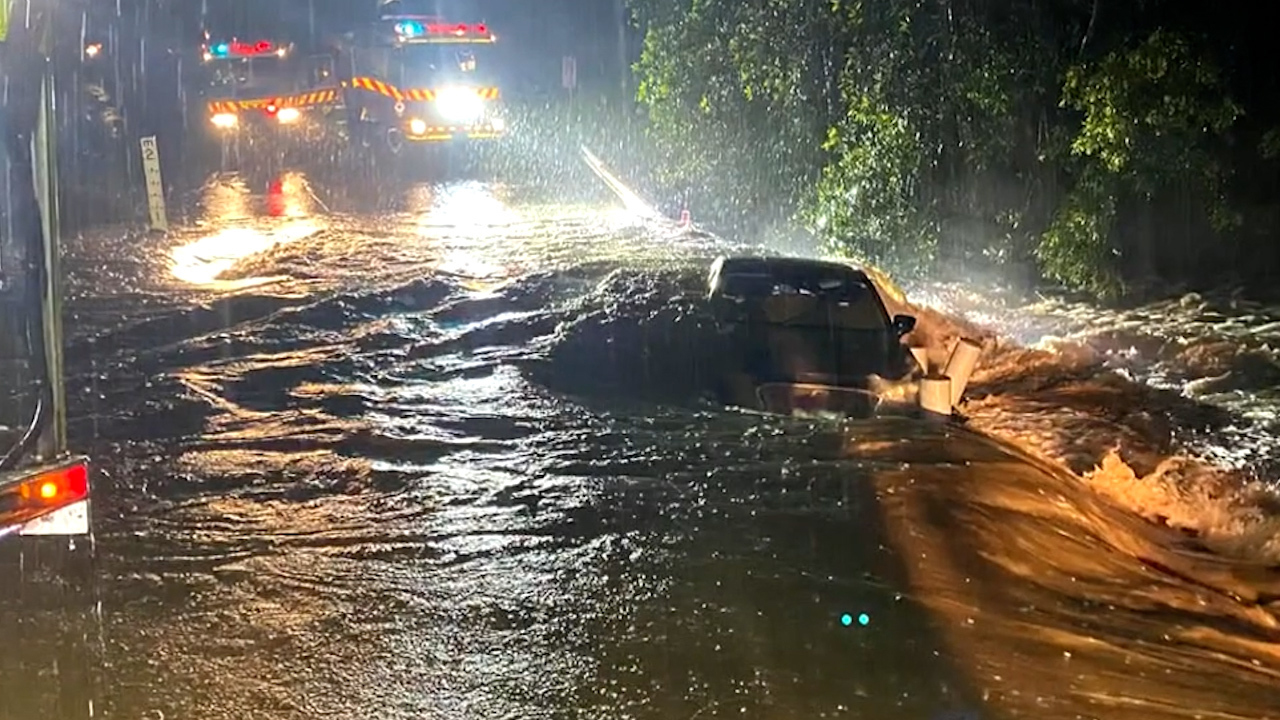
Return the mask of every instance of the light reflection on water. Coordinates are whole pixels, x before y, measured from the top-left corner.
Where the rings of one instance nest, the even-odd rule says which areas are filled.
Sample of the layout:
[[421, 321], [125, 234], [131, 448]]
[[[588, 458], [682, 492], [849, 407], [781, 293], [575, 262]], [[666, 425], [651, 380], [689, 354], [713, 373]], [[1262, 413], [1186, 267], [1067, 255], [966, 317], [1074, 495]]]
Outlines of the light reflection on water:
[[244, 182], [212, 183], [206, 188], [203, 200], [204, 211], [197, 225], [216, 228], [212, 232], [181, 243], [172, 250], [172, 276], [182, 282], [224, 291], [244, 289], [278, 280], [284, 276], [224, 279], [224, 275], [239, 263], [283, 245], [313, 236], [324, 227], [321, 220], [302, 220], [311, 212], [312, 196], [306, 178], [297, 173], [289, 173], [271, 181], [265, 200], [266, 215], [284, 219], [273, 223], [254, 220], [253, 208], [256, 198]]
[[277, 278], [246, 278], [235, 280], [220, 280], [222, 276], [239, 262], [255, 255], [269, 251], [279, 245], [294, 242], [312, 236], [321, 229], [317, 223], [300, 222], [269, 230], [248, 227], [228, 228], [173, 249], [172, 275], [179, 280], [194, 285], [216, 286], [222, 290], [233, 290], [264, 283]]

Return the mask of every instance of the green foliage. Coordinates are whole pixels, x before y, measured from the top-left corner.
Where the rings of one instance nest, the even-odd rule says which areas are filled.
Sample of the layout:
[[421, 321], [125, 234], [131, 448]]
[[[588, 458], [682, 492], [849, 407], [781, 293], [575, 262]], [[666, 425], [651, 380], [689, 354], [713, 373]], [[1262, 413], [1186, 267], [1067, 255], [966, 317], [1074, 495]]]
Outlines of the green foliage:
[[1081, 178], [1059, 206], [1049, 226], [1044, 232], [1035, 253], [1048, 278], [1070, 287], [1090, 292], [1101, 298], [1112, 299], [1124, 289], [1112, 263], [1115, 251], [1111, 243], [1111, 230], [1116, 216], [1115, 177], [1104, 171], [1092, 169]]
[[1226, 175], [1213, 145], [1238, 119], [1242, 110], [1224, 94], [1218, 68], [1181, 37], [1158, 29], [1131, 50], [1114, 50], [1097, 63], [1072, 65], [1065, 74], [1060, 104], [1083, 115], [1071, 145], [1078, 177], [1046, 232], [1036, 253], [1048, 277], [1108, 296], [1120, 289], [1113, 263], [1120, 250], [1111, 237], [1117, 212], [1115, 195], [1130, 190], [1149, 202], [1165, 189], [1196, 183], [1211, 221], [1220, 230], [1230, 229], [1234, 215], [1226, 206], [1220, 189]]
[[648, 26], [637, 71], [640, 79], [638, 98], [648, 110], [653, 140], [663, 158], [662, 182], [691, 192], [696, 207], [729, 216], [785, 216], [810, 190], [823, 165], [821, 142], [830, 124], [826, 100], [836, 75], [826, 71], [838, 58], [837, 39], [829, 32], [830, 6], [822, 0], [684, 0], [645, 0], [632, 4], [638, 18]]
[[[663, 182], [717, 198], [723, 214], [793, 216], [834, 250], [903, 272], [928, 272], [939, 259], [980, 257], [1037, 263], [1046, 278], [1105, 296], [1121, 292], [1123, 262], [1140, 240], [1117, 234], [1125, 217], [1171, 197], [1198, 199], [1207, 231], [1230, 229], [1238, 216], [1225, 202], [1230, 170], [1221, 148], [1242, 110], [1226, 95], [1219, 67], [1192, 41], [1144, 19], [1141, 8], [1098, 31], [1092, 2], [1069, 0], [1046, 7], [1006, 0], [967, 4], [937, 0], [632, 0], [633, 10], [646, 31], [643, 54], [636, 68], [653, 140], [662, 153]], [[1262, 146], [1280, 155], [1280, 131], [1272, 131]]]
[[1259, 151], [1262, 156], [1269, 160], [1280, 158], [1280, 127], [1270, 129], [1265, 133], [1260, 144]]
[[1237, 105], [1223, 94], [1218, 69], [1206, 58], [1195, 53], [1185, 39], [1164, 31], [1156, 31], [1134, 50], [1113, 52], [1095, 65], [1075, 65], [1067, 71], [1062, 90], [1062, 104], [1085, 114], [1071, 148], [1073, 153], [1099, 161], [1110, 172], [1127, 176], [1150, 195], [1157, 184], [1167, 178], [1166, 171], [1177, 167], [1208, 169], [1203, 138], [1224, 133], [1241, 114]]
[[804, 216], [810, 228], [826, 239], [830, 250], [901, 271], [917, 271], [928, 264], [937, 243], [937, 226], [922, 204], [920, 176], [926, 151], [921, 145], [919, 133], [906, 117], [863, 96], [859, 105], [852, 107], [839, 128], [832, 128], [825, 147], [834, 153], [834, 161], [825, 167], [815, 195], [805, 208]]
[[[844, 6], [842, 16], [852, 37], [841, 79], [843, 113], [824, 145], [832, 154], [821, 181], [802, 210], [809, 227], [826, 238], [830, 246], [908, 274], [927, 270], [940, 250], [950, 253], [955, 243], [947, 243], [947, 225], [975, 204], [992, 201], [964, 191], [964, 181], [988, 171], [1014, 150], [1016, 116], [1013, 111], [1021, 80], [1015, 55], [992, 42], [990, 30], [971, 18], [954, 19], [943, 4], [857, 3]], [[992, 214], [1009, 209], [998, 202]]]

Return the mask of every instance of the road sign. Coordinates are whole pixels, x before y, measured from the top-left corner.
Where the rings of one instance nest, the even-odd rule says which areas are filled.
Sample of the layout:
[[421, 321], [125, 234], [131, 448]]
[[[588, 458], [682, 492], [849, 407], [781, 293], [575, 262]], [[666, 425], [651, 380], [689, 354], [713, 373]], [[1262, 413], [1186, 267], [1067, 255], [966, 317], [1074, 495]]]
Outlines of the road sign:
[[155, 136], [147, 136], [140, 140], [151, 230], [168, 231], [164, 191], [158, 154], [158, 148]]
[[572, 56], [564, 56], [562, 60], [562, 84], [565, 89], [572, 90], [576, 88], [576, 58]]

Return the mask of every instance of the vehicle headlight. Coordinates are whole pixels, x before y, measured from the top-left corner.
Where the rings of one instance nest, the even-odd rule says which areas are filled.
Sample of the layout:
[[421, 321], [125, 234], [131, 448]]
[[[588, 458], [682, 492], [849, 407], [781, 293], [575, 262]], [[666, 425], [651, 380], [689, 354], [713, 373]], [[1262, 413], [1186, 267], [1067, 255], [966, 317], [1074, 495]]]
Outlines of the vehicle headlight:
[[483, 111], [484, 105], [483, 101], [474, 89], [464, 88], [446, 88], [438, 93], [436, 102], [439, 113], [446, 119], [455, 122], [473, 122], [479, 118]]
[[231, 113], [216, 113], [211, 118], [211, 123], [216, 127], [226, 129], [238, 126], [238, 115]]
[[416, 118], [409, 120], [409, 129], [411, 134], [416, 135], [424, 135], [427, 130], [427, 125], [423, 120]]
[[301, 117], [301, 112], [296, 108], [283, 108], [278, 111], [277, 116], [278, 121], [282, 124], [290, 124], [298, 121]]
[[500, 117], [494, 117], [490, 118], [490, 125], [493, 130], [497, 132], [501, 132], [505, 130], [505, 121]]

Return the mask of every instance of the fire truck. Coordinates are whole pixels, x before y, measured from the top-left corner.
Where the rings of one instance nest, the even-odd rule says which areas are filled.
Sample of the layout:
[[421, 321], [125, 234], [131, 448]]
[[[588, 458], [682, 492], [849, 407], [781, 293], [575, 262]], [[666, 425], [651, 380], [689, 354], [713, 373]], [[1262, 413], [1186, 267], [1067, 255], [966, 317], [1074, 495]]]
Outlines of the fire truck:
[[207, 38], [201, 49], [200, 86], [199, 100], [208, 127], [222, 139], [239, 138], [247, 134], [251, 137], [290, 137], [306, 139], [323, 126], [340, 100], [338, 83], [331, 75], [331, 64], [326, 58], [302, 55], [293, 43], [267, 39], [245, 41], [235, 38], [212, 41]]
[[437, 16], [393, 13], [381, 13], [375, 22], [340, 49], [337, 60], [337, 72], [343, 79], [343, 99], [350, 136], [364, 146], [382, 142], [394, 154], [406, 144], [455, 144], [503, 138], [507, 129], [491, 50], [498, 38], [486, 24], [450, 22]]
[[455, 146], [505, 137], [507, 127], [492, 50], [498, 38], [486, 24], [450, 22], [434, 15], [400, 13], [392, 2], [361, 28], [330, 39], [325, 50], [308, 55], [291, 43], [272, 40], [243, 41], [235, 38], [213, 41], [206, 36], [202, 49], [201, 103], [208, 127], [223, 140], [266, 137], [300, 139], [312, 158], [320, 137], [350, 147], [359, 156], [370, 160], [386, 152], [397, 155], [407, 144]]

